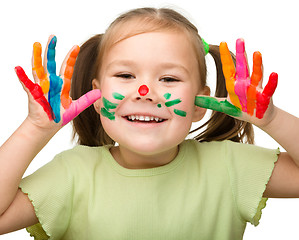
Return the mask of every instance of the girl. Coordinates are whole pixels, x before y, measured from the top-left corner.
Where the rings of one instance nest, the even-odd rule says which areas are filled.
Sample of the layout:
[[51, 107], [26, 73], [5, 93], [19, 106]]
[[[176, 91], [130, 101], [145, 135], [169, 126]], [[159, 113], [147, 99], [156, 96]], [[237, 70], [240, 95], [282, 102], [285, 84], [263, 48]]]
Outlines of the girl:
[[[68, 55], [62, 67], [60, 76], [56, 76], [55, 61], [56, 38], [51, 36], [47, 45], [45, 68], [41, 63], [41, 46], [36, 42], [33, 53], [33, 73], [36, 84], [32, 83], [20, 67], [16, 67], [16, 72], [29, 97], [29, 115], [23, 123], [1, 148], [0, 155], [1, 173], [0, 200], [0, 234], [26, 227], [36, 239], [241, 239], [247, 222], [257, 225], [268, 197], [298, 197], [299, 169], [299, 152], [295, 144], [298, 137], [298, 119], [274, 106], [271, 99], [277, 85], [277, 75], [272, 73], [265, 88], [261, 90], [262, 64], [260, 52], [254, 54], [253, 75], [249, 78], [243, 39], [237, 40], [236, 69], [225, 42], [218, 46], [208, 45], [200, 38], [195, 27], [185, 18], [173, 10], [145, 8], [133, 10], [121, 16], [112, 23], [105, 34], [92, 37], [79, 49], [75, 46]], [[93, 102], [93, 107], [87, 109], [73, 121], [75, 133], [80, 145], [56, 156], [54, 160], [30, 176], [21, 180], [23, 173], [36, 154], [42, 149], [54, 134]], [[286, 149], [286, 154], [241, 143], [254, 143], [251, 122], [268, 133]], [[217, 98], [208, 97], [210, 91], [206, 84], [206, 68], [204, 55], [210, 53], [215, 60], [217, 71]], [[201, 120], [205, 113], [205, 108], [216, 110], [205, 126], [204, 131], [196, 136], [194, 140], [184, 140], [188, 134], [192, 123]], [[68, 95], [71, 77], [73, 82], [71, 92], [74, 103]]]

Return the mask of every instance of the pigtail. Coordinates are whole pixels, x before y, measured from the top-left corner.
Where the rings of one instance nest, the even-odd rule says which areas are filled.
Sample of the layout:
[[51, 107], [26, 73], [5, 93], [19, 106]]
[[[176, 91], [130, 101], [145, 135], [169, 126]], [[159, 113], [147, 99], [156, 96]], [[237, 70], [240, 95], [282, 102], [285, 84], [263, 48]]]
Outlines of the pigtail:
[[[72, 79], [71, 92], [71, 96], [73, 99], [77, 99], [92, 89], [92, 80], [96, 78], [97, 66], [97, 60], [99, 51], [99, 47], [101, 43], [102, 37], [102, 33], [94, 36], [88, 40], [81, 46], [79, 54], [75, 65]], [[114, 144], [113, 140], [106, 134], [103, 128], [101, 123], [99, 114], [95, 110], [93, 106], [91, 106], [84, 111], [78, 116], [73, 120], [73, 136], [74, 138], [78, 137], [78, 144], [90, 146], [99, 146], [109, 144]]]
[[[236, 142], [254, 144], [254, 134], [252, 124], [247, 122], [238, 120], [227, 115], [219, 112], [213, 111], [211, 116], [209, 120], [204, 124], [200, 127], [191, 132], [194, 132], [200, 129], [204, 129], [205, 130], [194, 138], [195, 139], [202, 142], [205, 141], [213, 141], [230, 140]], [[219, 46], [213, 45], [209, 45], [209, 52], [214, 59], [217, 71], [217, 81], [216, 88], [215, 97], [227, 97], [227, 92], [225, 84], [225, 78], [223, 74], [219, 48]], [[236, 65], [235, 57], [233, 53], [231, 53], [234, 62]]]

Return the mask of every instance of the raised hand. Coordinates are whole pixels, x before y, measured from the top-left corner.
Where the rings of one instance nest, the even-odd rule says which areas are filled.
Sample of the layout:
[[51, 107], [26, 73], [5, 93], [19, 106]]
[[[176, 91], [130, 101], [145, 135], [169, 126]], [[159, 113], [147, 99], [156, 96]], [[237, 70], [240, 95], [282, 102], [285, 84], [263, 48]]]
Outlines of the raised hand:
[[220, 45], [220, 52], [223, 71], [226, 81], [226, 87], [228, 94], [228, 99], [221, 99], [203, 96], [197, 96], [195, 100], [195, 104], [200, 107], [206, 108], [225, 113], [232, 116], [243, 118], [244, 113], [250, 116], [254, 116], [259, 119], [262, 119], [269, 105], [272, 96], [277, 86], [278, 75], [276, 73], [272, 73], [267, 84], [263, 90], [261, 84], [263, 72], [262, 65], [262, 57], [259, 52], [255, 52], [253, 56], [253, 71], [250, 78], [245, 50], [245, 45], [243, 39], [238, 39], [236, 43], [236, 69], [235, 67], [226, 43], [222, 42]]
[[[47, 116], [49, 120], [64, 126], [102, 96], [99, 90], [92, 90], [73, 102], [69, 95], [73, 70], [79, 50], [80, 50], [78, 46], [74, 46], [67, 55], [61, 67], [60, 75], [58, 77], [56, 74], [55, 49], [57, 40], [56, 36], [50, 36], [46, 51], [44, 65], [42, 65], [41, 48], [41, 44], [36, 42], [33, 46], [33, 51], [32, 66], [35, 83], [30, 80], [22, 68], [18, 66], [15, 69], [17, 75], [27, 93], [31, 95], [36, 102], [40, 105]], [[39, 111], [35, 109], [32, 111]]]

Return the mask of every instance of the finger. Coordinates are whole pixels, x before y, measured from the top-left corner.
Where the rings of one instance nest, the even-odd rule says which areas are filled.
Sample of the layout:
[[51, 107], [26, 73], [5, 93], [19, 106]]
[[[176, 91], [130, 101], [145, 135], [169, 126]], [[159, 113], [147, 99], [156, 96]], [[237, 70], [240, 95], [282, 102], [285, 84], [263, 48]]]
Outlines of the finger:
[[42, 48], [40, 43], [36, 42], [37, 43], [34, 43], [33, 47], [32, 68], [33, 71], [32, 71], [35, 81], [35, 82], [39, 82], [44, 94], [48, 93], [50, 84], [46, 74], [45, 73], [44, 68], [42, 64], [42, 58], [41, 56]]
[[224, 75], [226, 80], [229, 80], [235, 77], [235, 68], [234, 63], [232, 59], [231, 55], [226, 42], [221, 42], [219, 47], [221, 59], [222, 64], [223, 72]]
[[50, 41], [48, 43], [46, 53], [46, 62], [47, 70], [50, 75], [56, 75], [56, 63], [55, 59], [56, 51], [55, 51], [57, 40], [56, 36], [50, 36]]
[[64, 108], [65, 109], [69, 108], [70, 105], [72, 101], [71, 97], [69, 95], [71, 84], [71, 80], [73, 73], [74, 67], [76, 60], [77, 57], [80, 50], [79, 46], [74, 46], [67, 55], [62, 66], [61, 73], [63, 81], [64, 81], [62, 90], [61, 95], [61, 103]]
[[255, 86], [259, 86], [258, 85], [262, 78], [263, 74], [262, 60], [262, 56], [260, 52], [256, 51], [258, 52], [254, 52], [253, 57], [253, 71], [251, 77], [251, 85]]
[[101, 97], [101, 92], [98, 88], [87, 93], [81, 97], [77, 100], [71, 103], [70, 107], [69, 107], [63, 115], [63, 121], [62, 126], [66, 125], [69, 122], [77, 116], [88, 107]]
[[55, 51], [57, 39], [55, 35], [51, 35], [49, 39], [46, 51], [44, 64], [46, 64], [46, 67], [49, 74], [50, 83], [50, 87], [48, 95], [48, 100], [55, 116], [54, 120], [56, 123], [60, 122], [61, 118], [61, 112], [60, 114], [61, 107], [61, 103], [60, 96], [61, 90], [63, 83], [62, 79], [58, 76], [56, 74], [56, 70]]
[[247, 79], [249, 76], [248, 69], [248, 65], [245, 50], [245, 44], [243, 39], [238, 39], [236, 42], [236, 66], [237, 82], [239, 78], [240, 79]]
[[28, 77], [22, 67], [18, 66], [16, 68], [15, 66], [15, 71], [19, 79], [23, 84], [29, 91], [34, 99], [41, 105], [48, 116], [50, 120], [53, 120], [53, 116], [51, 107], [44, 95], [42, 88], [37, 84], [34, 84]]
[[231, 116], [238, 117], [239, 117], [242, 115], [242, 111], [238, 108], [232, 104], [230, 103], [225, 99], [226, 100], [220, 100], [220, 102], [217, 98], [205, 96], [196, 96], [195, 103], [196, 106], [204, 108], [209, 109], [220, 112], [222, 112]]
[[274, 93], [276, 89], [278, 82], [278, 74], [274, 72], [270, 74], [269, 79], [269, 80], [263, 91], [263, 95], [265, 95], [269, 97], [273, 97], [272, 96]]
[[269, 78], [269, 80], [262, 93], [260, 92], [257, 93], [256, 112], [256, 117], [260, 119], [263, 118], [264, 114], [266, 111], [270, 102], [270, 100], [274, 93], [277, 86], [278, 81], [278, 77], [277, 73], [272, 73]]
[[251, 116], [253, 116], [254, 110], [256, 107], [256, 103], [257, 87], [261, 81], [263, 73], [262, 66], [262, 57], [261, 53], [257, 51], [253, 55], [253, 71], [251, 77], [251, 81], [247, 91], [247, 113]]
[[223, 72], [226, 82], [226, 88], [230, 99], [235, 106], [241, 109], [242, 108], [238, 97], [235, 92], [235, 67], [230, 52], [226, 43], [222, 42], [219, 47], [221, 59], [222, 64]]

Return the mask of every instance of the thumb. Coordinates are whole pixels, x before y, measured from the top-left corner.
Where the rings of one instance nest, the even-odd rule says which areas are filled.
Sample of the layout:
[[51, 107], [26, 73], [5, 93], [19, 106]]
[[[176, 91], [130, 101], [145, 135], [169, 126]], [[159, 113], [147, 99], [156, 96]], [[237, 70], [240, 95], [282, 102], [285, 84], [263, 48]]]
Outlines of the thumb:
[[98, 89], [94, 89], [96, 90], [92, 90], [87, 93], [79, 98], [79, 99], [71, 103], [70, 107], [67, 109], [63, 115], [63, 121], [62, 126], [66, 125], [69, 122], [77, 116], [83, 111], [91, 105], [97, 100], [100, 98], [101, 98], [101, 91]]
[[199, 107], [209, 109], [227, 114], [231, 116], [238, 117], [239, 117], [242, 115], [242, 111], [238, 108], [229, 102], [224, 98], [218, 98], [207, 96], [196, 96], [195, 101], [195, 105]]

